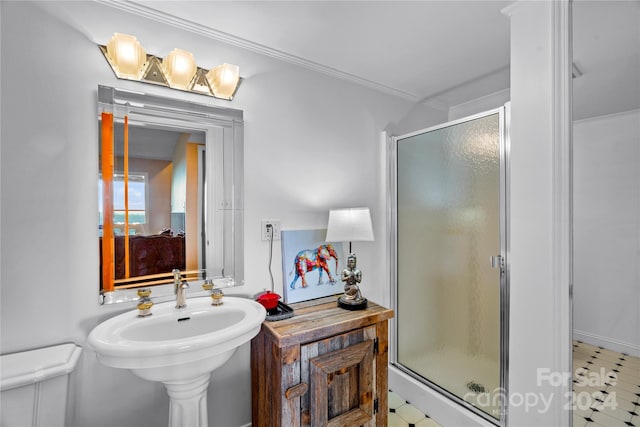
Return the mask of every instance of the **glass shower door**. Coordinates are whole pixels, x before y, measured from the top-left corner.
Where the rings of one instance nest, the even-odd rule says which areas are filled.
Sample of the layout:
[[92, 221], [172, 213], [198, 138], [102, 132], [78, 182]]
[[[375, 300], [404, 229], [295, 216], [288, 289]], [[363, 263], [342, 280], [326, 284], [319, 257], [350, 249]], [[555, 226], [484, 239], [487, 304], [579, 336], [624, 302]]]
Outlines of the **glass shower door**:
[[396, 365], [441, 392], [495, 422], [501, 420], [501, 400], [503, 396], [501, 291], [504, 287], [504, 196], [503, 108], [396, 139], [396, 267]]

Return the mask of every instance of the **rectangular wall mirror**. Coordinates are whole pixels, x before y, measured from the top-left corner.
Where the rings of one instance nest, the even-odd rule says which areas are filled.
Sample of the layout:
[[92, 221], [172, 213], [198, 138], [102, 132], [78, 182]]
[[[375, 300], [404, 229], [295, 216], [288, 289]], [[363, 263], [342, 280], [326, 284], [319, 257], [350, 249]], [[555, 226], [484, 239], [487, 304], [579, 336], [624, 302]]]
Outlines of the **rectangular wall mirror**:
[[150, 288], [154, 297], [171, 297], [173, 293], [174, 268], [180, 270], [181, 277], [192, 285], [193, 294], [205, 280], [212, 280], [216, 287], [243, 285], [243, 179], [243, 111], [212, 106], [108, 87], [98, 86], [99, 157], [98, 162], [98, 241], [100, 257], [100, 303], [122, 302], [137, 299], [137, 288]]

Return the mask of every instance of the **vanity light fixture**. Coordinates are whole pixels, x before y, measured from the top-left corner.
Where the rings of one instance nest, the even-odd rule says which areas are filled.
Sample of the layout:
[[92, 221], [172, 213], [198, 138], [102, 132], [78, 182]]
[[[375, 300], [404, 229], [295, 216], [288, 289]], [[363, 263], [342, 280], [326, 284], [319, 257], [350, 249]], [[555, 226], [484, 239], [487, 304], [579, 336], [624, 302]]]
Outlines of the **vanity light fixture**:
[[162, 67], [170, 87], [183, 90], [189, 90], [189, 86], [196, 72], [197, 67], [192, 53], [176, 48], [169, 53], [162, 61]]
[[207, 79], [215, 96], [222, 98], [229, 98], [232, 96], [239, 81], [239, 67], [231, 64], [225, 63], [216, 67], [207, 73]]
[[240, 83], [239, 66], [225, 63], [209, 70], [197, 66], [192, 53], [177, 48], [171, 51], [164, 59], [147, 53], [134, 36], [119, 33], [115, 33], [108, 43], [99, 47], [115, 74], [118, 78], [132, 80], [164, 86], [189, 92], [202, 94], [228, 100], [232, 99]]
[[139, 80], [142, 76], [147, 54], [135, 37], [130, 35], [115, 33], [111, 40], [106, 44], [106, 55], [110, 60], [113, 70], [119, 78]]

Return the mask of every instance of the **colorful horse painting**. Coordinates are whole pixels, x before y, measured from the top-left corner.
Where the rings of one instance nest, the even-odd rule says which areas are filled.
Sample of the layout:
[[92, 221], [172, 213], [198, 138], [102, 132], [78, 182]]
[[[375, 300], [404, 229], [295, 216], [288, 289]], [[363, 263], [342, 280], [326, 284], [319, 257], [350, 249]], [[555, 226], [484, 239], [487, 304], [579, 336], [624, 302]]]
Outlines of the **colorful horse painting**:
[[295, 258], [294, 265], [295, 276], [289, 287], [294, 290], [295, 285], [300, 277], [302, 280], [301, 287], [305, 288], [308, 284], [305, 278], [305, 273], [318, 269], [319, 275], [318, 285], [322, 284], [323, 272], [327, 273], [330, 281], [333, 285], [336, 281], [330, 273], [328, 263], [331, 257], [335, 259], [336, 271], [338, 267], [338, 257], [332, 244], [324, 244], [315, 249], [306, 249], [299, 252]]

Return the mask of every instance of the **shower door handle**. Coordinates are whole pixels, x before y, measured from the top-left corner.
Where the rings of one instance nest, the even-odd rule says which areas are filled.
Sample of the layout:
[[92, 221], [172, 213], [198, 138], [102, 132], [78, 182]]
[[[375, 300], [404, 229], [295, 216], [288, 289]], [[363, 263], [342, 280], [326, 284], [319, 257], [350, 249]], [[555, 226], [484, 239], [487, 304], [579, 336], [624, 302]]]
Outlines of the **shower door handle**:
[[496, 256], [491, 256], [490, 259], [491, 265], [493, 269], [499, 268], [500, 270], [501, 275], [503, 275], [505, 270], [505, 263], [504, 259], [505, 258], [500, 255], [494, 255]]

